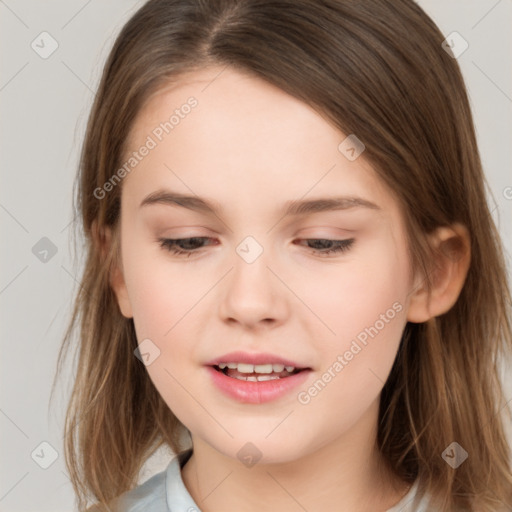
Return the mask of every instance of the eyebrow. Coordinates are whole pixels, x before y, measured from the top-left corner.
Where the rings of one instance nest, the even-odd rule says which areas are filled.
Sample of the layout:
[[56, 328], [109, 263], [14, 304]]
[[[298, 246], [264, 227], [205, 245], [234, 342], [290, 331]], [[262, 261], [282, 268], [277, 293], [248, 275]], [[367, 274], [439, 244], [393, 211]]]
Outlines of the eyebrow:
[[[309, 200], [291, 200], [284, 203], [284, 216], [295, 216], [318, 213], [328, 211], [345, 210], [358, 207], [366, 208], [374, 210], [382, 210], [379, 206], [372, 202], [357, 196], [343, 196], [339, 197], [318, 198]], [[157, 204], [177, 206], [204, 213], [217, 215], [222, 209], [221, 205], [217, 201], [206, 200], [197, 196], [191, 196], [167, 190], [157, 190], [144, 198], [139, 206], [142, 207]]]

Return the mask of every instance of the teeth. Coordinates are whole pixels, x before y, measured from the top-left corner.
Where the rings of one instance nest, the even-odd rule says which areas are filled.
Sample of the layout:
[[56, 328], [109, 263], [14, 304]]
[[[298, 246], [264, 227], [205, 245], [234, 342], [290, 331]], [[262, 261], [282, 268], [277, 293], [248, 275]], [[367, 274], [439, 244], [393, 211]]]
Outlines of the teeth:
[[259, 381], [266, 381], [278, 379], [281, 378], [276, 375], [260, 375], [262, 376], [258, 376], [257, 379]]
[[241, 380], [256, 382], [263, 381], [275, 380], [281, 378], [276, 375], [269, 375], [249, 376], [245, 376], [239, 375], [241, 376], [232, 377]]
[[254, 371], [257, 373], [269, 374], [272, 373], [273, 369], [273, 365], [271, 364], [267, 364], [263, 365], [255, 365], [254, 367]]
[[235, 369], [241, 373], [257, 373], [262, 374], [281, 373], [285, 368], [287, 372], [292, 373], [296, 368], [292, 366], [286, 366], [282, 364], [271, 364], [271, 363], [259, 365], [255, 365], [243, 363], [237, 363], [232, 362], [228, 363], [221, 363], [217, 366], [222, 370], [226, 368], [231, 369]]
[[250, 364], [240, 363], [238, 363], [237, 367], [237, 371], [241, 373], [253, 373], [254, 371], [254, 365]]

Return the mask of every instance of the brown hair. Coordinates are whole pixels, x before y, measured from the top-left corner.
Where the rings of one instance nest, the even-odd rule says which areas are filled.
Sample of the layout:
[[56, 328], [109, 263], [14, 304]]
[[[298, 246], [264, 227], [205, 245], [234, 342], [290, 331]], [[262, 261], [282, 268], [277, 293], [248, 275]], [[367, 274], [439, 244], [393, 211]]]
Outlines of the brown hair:
[[[366, 146], [364, 156], [399, 200], [405, 218], [413, 265], [423, 271], [429, 288], [432, 256], [425, 237], [437, 227], [459, 222], [468, 228], [471, 240], [471, 263], [464, 286], [455, 305], [446, 313], [423, 323], [407, 323], [397, 356], [381, 396], [377, 445], [395, 474], [410, 483], [419, 478], [418, 500], [426, 493], [434, 497], [440, 511], [499, 511], [512, 508], [512, 473], [502, 414], [505, 403], [499, 375], [500, 359], [512, 351], [510, 295], [502, 246], [485, 197], [486, 186], [465, 85], [457, 61], [442, 49], [443, 34], [413, 0], [150, 0], [133, 15], [119, 34], [107, 60], [91, 113], [81, 156], [76, 201], [88, 253], [71, 320], [59, 355], [57, 376], [74, 329], [79, 326], [79, 345], [76, 377], [66, 417], [66, 462], [82, 512], [91, 493], [103, 505], [135, 485], [144, 461], [164, 444], [177, 453], [185, 448], [180, 438], [186, 430], [156, 391], [143, 364], [133, 355], [137, 342], [132, 320], [122, 316], [108, 278], [119, 255], [117, 237], [107, 255], [101, 251], [101, 231], [106, 225], [116, 233], [119, 220], [121, 186], [115, 186], [101, 201], [93, 192], [111, 178], [120, 166], [131, 126], [150, 95], [189, 72], [214, 63], [262, 78], [311, 106], [346, 134], [355, 133]], [[467, 460], [455, 470], [443, 460], [442, 452], [455, 440], [470, 454]]]

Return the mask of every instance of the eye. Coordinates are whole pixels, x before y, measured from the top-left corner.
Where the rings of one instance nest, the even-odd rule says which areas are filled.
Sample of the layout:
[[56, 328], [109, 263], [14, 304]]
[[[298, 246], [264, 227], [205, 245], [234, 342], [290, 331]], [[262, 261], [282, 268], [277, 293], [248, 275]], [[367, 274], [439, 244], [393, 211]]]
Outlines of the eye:
[[[192, 238], [174, 239], [162, 238], [158, 239], [161, 247], [174, 254], [181, 256], [185, 256], [189, 257], [200, 248], [204, 246], [203, 241], [213, 240], [208, 237], [190, 237]], [[336, 253], [341, 253], [349, 250], [356, 239], [339, 240], [321, 239], [304, 239], [311, 249], [311, 244], [316, 245], [320, 245], [320, 249], [314, 249], [313, 253], [324, 255]]]
[[341, 253], [349, 250], [356, 239], [337, 240], [325, 239], [304, 239], [308, 244], [310, 248], [312, 243], [314, 245], [320, 246], [320, 249], [316, 249], [312, 252], [322, 255], [326, 255], [334, 253]]
[[[189, 238], [177, 239], [172, 239], [162, 238], [158, 240], [161, 247], [176, 255], [181, 255], [190, 257], [194, 253], [192, 252], [197, 252], [197, 245], [202, 246], [201, 243], [202, 240], [212, 240], [208, 237], [193, 237]], [[185, 246], [185, 249], [180, 248], [180, 246]]]

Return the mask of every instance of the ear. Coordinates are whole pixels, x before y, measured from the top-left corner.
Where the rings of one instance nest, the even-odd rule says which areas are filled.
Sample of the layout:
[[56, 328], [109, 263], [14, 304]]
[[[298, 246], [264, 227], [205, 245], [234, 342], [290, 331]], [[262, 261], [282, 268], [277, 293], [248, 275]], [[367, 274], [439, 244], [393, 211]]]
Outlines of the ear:
[[115, 234], [109, 227], [105, 226], [98, 227], [96, 218], [91, 225], [91, 234], [101, 256], [102, 260], [110, 259], [111, 263], [110, 267], [109, 284], [116, 296], [121, 313], [127, 318], [133, 318], [133, 313], [125, 281], [122, 267], [119, 234], [119, 228]]
[[407, 320], [414, 323], [422, 323], [432, 318], [443, 314], [450, 310], [457, 301], [464, 284], [470, 264], [470, 238], [467, 228], [460, 224], [455, 224], [449, 227], [441, 227], [435, 230], [429, 237], [429, 241], [436, 255], [432, 265], [431, 275], [432, 287], [430, 300], [428, 296], [425, 276], [421, 277], [415, 284], [411, 297], [407, 314]]

